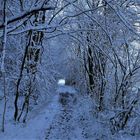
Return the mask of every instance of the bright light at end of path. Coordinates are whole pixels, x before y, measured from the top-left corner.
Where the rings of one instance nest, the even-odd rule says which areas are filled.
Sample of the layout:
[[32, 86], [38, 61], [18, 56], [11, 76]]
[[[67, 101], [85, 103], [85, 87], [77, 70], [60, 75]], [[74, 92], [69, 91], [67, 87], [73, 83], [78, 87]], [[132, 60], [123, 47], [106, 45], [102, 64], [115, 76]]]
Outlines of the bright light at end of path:
[[58, 81], [58, 85], [65, 85], [65, 79], [59, 79]]

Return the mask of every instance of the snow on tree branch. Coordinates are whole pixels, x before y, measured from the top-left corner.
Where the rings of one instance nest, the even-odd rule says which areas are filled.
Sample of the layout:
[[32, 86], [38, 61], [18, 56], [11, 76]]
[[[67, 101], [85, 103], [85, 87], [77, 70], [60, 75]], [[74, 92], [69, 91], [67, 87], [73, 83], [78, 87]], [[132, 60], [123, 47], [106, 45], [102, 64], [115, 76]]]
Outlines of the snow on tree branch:
[[[17, 16], [7, 20], [7, 25], [20, 20], [26, 17], [30, 16], [39, 11], [53, 10], [56, 8], [54, 7], [37, 7], [35, 8], [34, 8], [29, 11], [24, 12], [21, 14]], [[1, 24], [0, 27], [0, 29], [4, 28], [4, 24]]]

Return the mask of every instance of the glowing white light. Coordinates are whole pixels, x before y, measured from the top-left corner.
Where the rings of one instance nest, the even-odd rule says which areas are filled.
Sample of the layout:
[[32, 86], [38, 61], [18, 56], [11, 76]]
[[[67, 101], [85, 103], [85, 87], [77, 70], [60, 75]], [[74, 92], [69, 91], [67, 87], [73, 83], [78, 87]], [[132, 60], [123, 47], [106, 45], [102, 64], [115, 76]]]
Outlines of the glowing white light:
[[58, 85], [65, 85], [65, 79], [59, 79], [58, 81]]

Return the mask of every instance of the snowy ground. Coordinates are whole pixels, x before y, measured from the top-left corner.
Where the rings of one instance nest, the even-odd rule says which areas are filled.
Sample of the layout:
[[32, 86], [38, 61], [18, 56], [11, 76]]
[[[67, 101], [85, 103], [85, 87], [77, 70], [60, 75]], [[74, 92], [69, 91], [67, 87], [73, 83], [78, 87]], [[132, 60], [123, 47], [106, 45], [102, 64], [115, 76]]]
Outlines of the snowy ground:
[[[73, 104], [70, 104], [66, 107], [61, 105], [59, 101], [59, 94], [57, 93], [63, 92], [67, 93], [78, 94], [75, 90], [74, 88], [67, 86], [61, 86], [56, 92], [56, 97], [55, 95], [51, 102], [47, 102], [38, 107], [30, 112], [27, 123], [23, 124], [22, 123], [18, 124], [15, 124], [15, 123], [12, 119], [6, 122], [6, 129], [5, 133], [0, 133], [0, 140], [54, 140], [118, 140], [126, 140], [129, 138], [125, 137], [120, 137], [116, 138], [113, 136], [111, 136], [110, 132], [107, 127], [106, 124], [107, 123], [103, 124], [93, 117], [95, 114], [91, 111], [92, 107], [92, 103], [90, 101], [88, 97], [83, 97], [79, 95], [78, 96], [77, 102]], [[130, 138], [131, 140], [134, 138]]]
[[12, 119], [11, 121], [6, 123], [6, 129], [5, 133], [1, 133], [0, 135], [0, 139], [3, 140], [39, 140], [45, 137], [45, 130], [51, 123], [54, 117], [57, 113], [59, 109], [59, 107], [56, 103], [57, 97], [56, 95], [55, 97], [51, 103], [42, 104], [44, 105], [39, 107], [38, 108], [33, 110], [29, 115], [27, 123], [23, 124], [19, 124], [15, 125], [14, 121]]

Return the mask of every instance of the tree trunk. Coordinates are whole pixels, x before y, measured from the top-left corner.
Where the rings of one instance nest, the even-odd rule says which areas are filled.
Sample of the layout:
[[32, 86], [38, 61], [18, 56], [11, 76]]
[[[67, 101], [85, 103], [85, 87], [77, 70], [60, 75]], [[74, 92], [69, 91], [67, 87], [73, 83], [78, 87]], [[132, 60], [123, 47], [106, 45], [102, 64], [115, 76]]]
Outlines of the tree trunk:
[[2, 132], [6, 131], [5, 130], [5, 117], [7, 104], [7, 100], [6, 89], [6, 79], [5, 75], [6, 77], [5, 68], [5, 64], [4, 60], [5, 62], [6, 49], [7, 35], [7, 22], [6, 13], [7, 9], [6, 6], [7, 8], [6, 4], [6, 0], [4, 2], [4, 17], [3, 18], [4, 24], [3, 39], [3, 45], [2, 60], [1, 69], [2, 73], [4, 88], [4, 108], [2, 118]]

